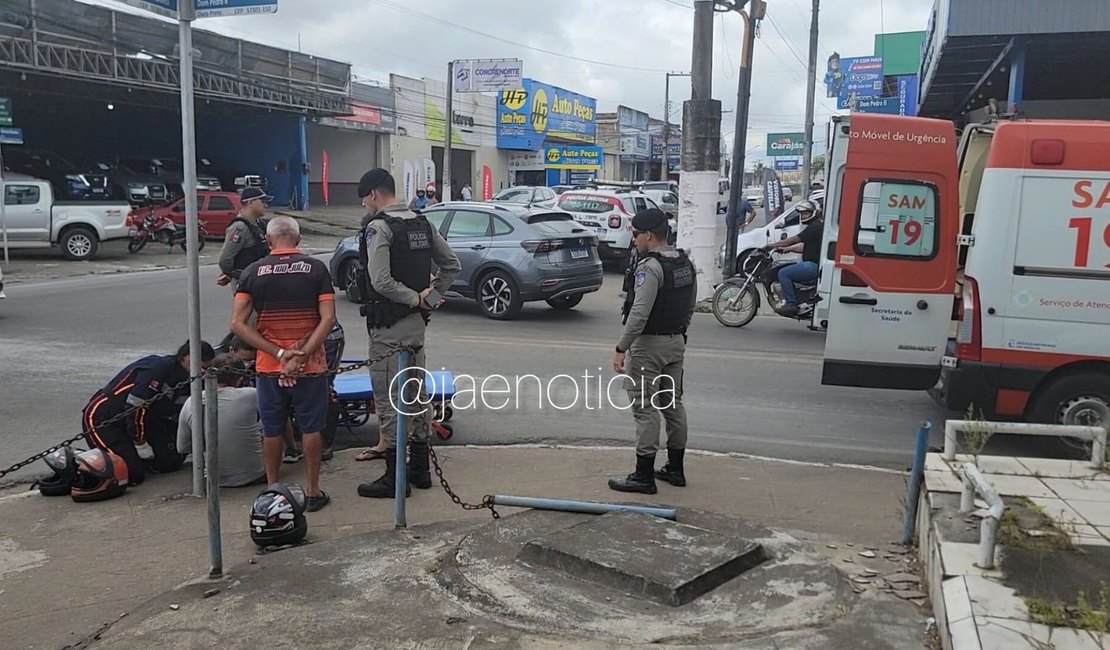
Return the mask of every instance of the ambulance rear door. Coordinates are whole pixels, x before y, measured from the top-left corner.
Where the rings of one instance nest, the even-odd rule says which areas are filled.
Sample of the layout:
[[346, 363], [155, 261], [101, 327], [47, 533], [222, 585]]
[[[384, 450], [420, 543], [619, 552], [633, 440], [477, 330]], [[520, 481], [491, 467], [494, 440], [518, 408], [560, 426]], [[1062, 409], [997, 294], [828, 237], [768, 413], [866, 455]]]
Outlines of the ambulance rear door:
[[828, 323], [822, 384], [925, 391], [937, 383], [949, 325], [956, 269], [959, 206], [956, 137], [953, 123], [934, 119], [854, 113], [850, 121], [846, 163], [840, 188], [833, 262], [822, 270], [830, 273], [828, 301]]

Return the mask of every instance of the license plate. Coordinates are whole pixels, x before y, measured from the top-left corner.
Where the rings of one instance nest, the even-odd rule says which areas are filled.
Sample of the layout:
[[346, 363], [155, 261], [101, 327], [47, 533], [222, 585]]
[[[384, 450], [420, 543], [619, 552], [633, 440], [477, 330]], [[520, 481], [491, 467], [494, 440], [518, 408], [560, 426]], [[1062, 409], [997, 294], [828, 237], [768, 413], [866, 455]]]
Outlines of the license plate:
[[609, 235], [608, 234], [608, 228], [604, 227], [601, 227], [597, 228], [597, 234], [603, 236]]
[[102, 188], [93, 188], [92, 191], [95, 194], [102, 194], [104, 193], [104, 189]]
[[587, 249], [581, 248], [571, 249], [571, 259], [583, 259], [589, 257], [589, 253]]

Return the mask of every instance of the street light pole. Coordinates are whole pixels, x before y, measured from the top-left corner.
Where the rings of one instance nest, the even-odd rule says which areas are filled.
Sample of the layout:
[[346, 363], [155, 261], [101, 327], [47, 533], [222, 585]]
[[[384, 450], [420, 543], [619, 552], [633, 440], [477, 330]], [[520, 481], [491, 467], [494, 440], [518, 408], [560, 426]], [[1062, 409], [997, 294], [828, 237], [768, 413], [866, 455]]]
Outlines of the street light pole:
[[754, 53], [755, 26], [757, 21], [762, 19], [766, 9], [766, 3], [762, 0], [751, 0], [750, 14], [742, 9], [748, 0], [735, 0], [730, 7], [739, 13], [745, 24], [745, 37], [738, 74], [738, 91], [729, 197], [726, 220], [727, 225], [725, 266], [722, 270], [729, 278], [736, 273], [737, 238], [739, 234], [739, 221], [746, 153], [746, 139], [748, 126], [752, 60]]
[[659, 181], [667, 180], [669, 173], [669, 157], [670, 113], [669, 90], [671, 77], [691, 77], [690, 73], [683, 73], [671, 72], [666, 74], [664, 116], [663, 148], [662, 161], [662, 169]]
[[816, 72], [818, 53], [818, 36], [819, 20], [818, 20], [820, 0], [812, 0], [812, 8], [809, 50], [806, 111], [805, 132], [805, 144], [803, 152], [803, 186], [801, 192], [801, 198], [806, 200], [811, 192], [812, 178], [812, 160]]

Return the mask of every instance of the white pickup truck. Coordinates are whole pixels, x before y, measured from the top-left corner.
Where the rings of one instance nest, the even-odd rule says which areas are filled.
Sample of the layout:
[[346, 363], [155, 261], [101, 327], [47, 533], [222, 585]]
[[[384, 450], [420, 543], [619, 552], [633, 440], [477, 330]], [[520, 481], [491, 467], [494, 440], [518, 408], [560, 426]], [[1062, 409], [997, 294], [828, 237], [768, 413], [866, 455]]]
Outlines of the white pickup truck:
[[50, 182], [19, 174], [5, 174], [0, 186], [3, 196], [8, 245], [10, 249], [47, 248], [58, 245], [67, 259], [81, 261], [94, 259], [102, 241], [128, 238], [129, 230], [126, 221], [131, 206], [125, 202], [55, 202]]

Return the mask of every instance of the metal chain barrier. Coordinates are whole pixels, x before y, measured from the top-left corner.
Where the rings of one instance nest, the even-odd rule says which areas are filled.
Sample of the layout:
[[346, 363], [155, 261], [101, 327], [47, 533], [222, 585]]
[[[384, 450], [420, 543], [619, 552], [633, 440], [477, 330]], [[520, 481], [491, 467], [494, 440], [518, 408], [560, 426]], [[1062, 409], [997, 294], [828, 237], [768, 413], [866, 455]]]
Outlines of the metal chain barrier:
[[[154, 397], [136, 406], [132, 406], [98, 424], [100, 426], [110, 425], [125, 419], [136, 411], [144, 408], [191, 384], [195, 380], [206, 376], [210, 371], [206, 371], [195, 377], [192, 377], [167, 388]], [[394, 345], [381, 354], [369, 359], [332, 370], [310, 373], [299, 373], [297, 377], [329, 376], [347, 373], [367, 368], [407, 348], [400, 345]], [[56, 451], [81, 440], [85, 437], [85, 432], [81, 432], [41, 452], [37, 453], [22, 461], [16, 463], [0, 472], [0, 479], [33, 463]], [[259, 376], [279, 376], [276, 372], [260, 373], [250, 370], [232, 372], [251, 379]]]
[[431, 444], [428, 445], [429, 455], [434, 471], [443, 489], [454, 503], [464, 510], [469, 511], [474, 511], [484, 509], [489, 509], [493, 519], [500, 519], [500, 515], [495, 509], [492, 495], [485, 495], [480, 504], [471, 504], [463, 502], [461, 498], [454, 492], [445, 478], [437, 457]]

